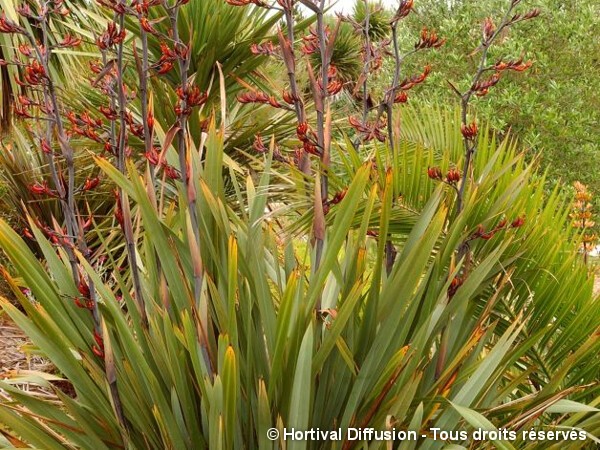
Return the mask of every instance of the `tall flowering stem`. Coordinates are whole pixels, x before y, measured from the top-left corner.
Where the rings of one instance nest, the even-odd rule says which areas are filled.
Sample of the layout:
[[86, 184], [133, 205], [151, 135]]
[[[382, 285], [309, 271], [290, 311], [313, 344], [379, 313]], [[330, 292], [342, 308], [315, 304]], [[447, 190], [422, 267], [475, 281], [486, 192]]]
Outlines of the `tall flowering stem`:
[[[83, 186], [75, 187], [75, 152], [70, 143], [71, 134], [81, 134], [95, 140], [101, 140], [96, 130], [101, 128], [103, 121], [92, 119], [87, 112], [78, 117], [73, 113], [66, 114], [73, 127], [68, 132], [63, 123], [61, 107], [49, 63], [55, 49], [77, 47], [82, 40], [71, 35], [64, 36], [63, 40], [54, 44], [50, 42], [49, 23], [53, 15], [64, 16], [70, 13], [61, 0], [50, 3], [36, 3], [34, 7], [26, 4], [18, 7], [18, 13], [40, 30], [41, 42], [26, 28], [6, 18], [3, 13], [0, 17], [0, 32], [23, 36], [27, 42], [19, 44], [19, 51], [28, 61], [15, 60], [11, 62], [25, 68], [24, 80], [17, 80], [27, 94], [41, 92], [42, 101], [37, 102], [24, 95], [20, 97], [15, 112], [23, 118], [31, 118], [46, 122], [46, 129], [40, 144], [41, 150], [46, 156], [49, 165], [54, 191], [45, 182], [33, 184], [30, 189], [33, 194], [59, 198], [67, 230], [56, 224], [54, 229], [38, 222], [38, 226], [49, 238], [51, 242], [61, 246], [68, 256], [74, 282], [80, 295], [73, 302], [79, 307], [89, 310], [93, 321], [93, 337], [92, 352], [104, 362], [106, 376], [116, 414], [126, 440], [126, 425], [116, 381], [116, 377], [112, 355], [105, 353], [103, 325], [94, 284], [91, 278], [85, 276], [76, 259], [75, 250], [79, 251], [84, 258], [89, 258], [91, 252], [85, 240], [85, 229], [91, 225], [92, 218], [84, 218], [78, 209], [75, 199], [76, 193], [94, 190], [99, 185], [99, 178], [87, 179]], [[55, 154], [52, 145], [55, 135], [61, 156]], [[35, 106], [43, 116], [35, 117], [28, 111]], [[66, 179], [62, 166], [66, 165]]]
[[[391, 54], [394, 64], [394, 68], [392, 82], [385, 92], [383, 98], [376, 108], [376, 118], [373, 124], [377, 127], [386, 128], [387, 134], [383, 140], [387, 139], [389, 149], [393, 153], [395, 142], [393, 110], [394, 104], [402, 104], [408, 102], [408, 91], [423, 83], [431, 73], [431, 66], [426, 65], [422, 73], [401, 79], [401, 70], [405, 59], [420, 51], [428, 49], [438, 49], [445, 43], [445, 39], [441, 39], [435, 31], [423, 28], [419, 40], [414, 44], [414, 48], [401, 54], [398, 37], [398, 27], [401, 21], [407, 17], [413, 10], [413, 0], [401, 0], [390, 22], [392, 50]], [[381, 123], [384, 113], [386, 117], [385, 124]]]
[[[445, 40], [439, 38], [435, 32], [423, 29], [419, 40], [411, 51], [401, 54], [398, 38], [398, 24], [413, 11], [413, 0], [400, 0], [390, 22], [392, 51], [387, 50], [390, 40], [380, 43], [381, 48], [377, 49], [371, 39], [370, 32], [371, 5], [365, 0], [365, 17], [361, 24], [346, 18], [351, 22], [355, 29], [360, 30], [364, 41], [364, 68], [358, 81], [362, 86], [362, 122], [350, 117], [350, 123], [359, 133], [354, 147], [359, 147], [360, 143], [375, 139], [382, 142], [387, 141], [390, 152], [394, 154], [394, 149], [396, 137], [394, 131], [394, 105], [408, 102], [408, 91], [418, 85], [424, 82], [430, 72], [430, 67], [426, 66], [423, 73], [401, 80], [401, 70], [404, 59], [421, 50], [440, 47], [444, 44]], [[393, 77], [390, 85], [386, 90], [380, 102], [376, 107], [376, 116], [374, 121], [369, 122], [369, 117], [371, 97], [368, 87], [369, 78], [381, 65], [380, 61], [383, 55], [390, 55], [393, 59]], [[385, 262], [386, 272], [390, 275], [397, 253], [390, 236], [387, 236], [385, 251], [386, 258]], [[386, 119], [382, 120], [385, 113]]]
[[[294, 7], [294, 0], [278, 0], [279, 5], [282, 7], [284, 13], [287, 36], [283, 35], [281, 29], [278, 30], [278, 34], [282, 56], [285, 65], [290, 86], [290, 90], [284, 94], [286, 102], [292, 104], [299, 124], [306, 123], [306, 115], [303, 100], [298, 85], [296, 73], [295, 34]], [[310, 161], [308, 155], [305, 151], [300, 150], [297, 160], [297, 166], [306, 175], [310, 175]]]
[[[520, 4], [522, 0], [510, 0], [509, 5], [500, 23], [496, 26], [491, 18], [486, 18], [482, 25], [482, 37], [480, 45], [472, 54], [481, 53], [478, 67], [471, 81], [470, 86], [466, 91], [461, 92], [450, 82], [450, 86], [460, 99], [461, 111], [461, 131], [463, 136], [464, 150], [464, 159], [462, 173], [462, 180], [458, 192], [456, 214], [458, 214], [463, 210], [466, 187], [472, 178], [471, 173], [473, 159], [477, 148], [477, 125], [475, 121], [469, 122], [469, 105], [474, 96], [479, 97], [486, 96], [491, 88], [499, 82], [503, 72], [509, 70], [521, 72], [529, 68], [533, 64], [529, 61], [525, 62], [521, 59], [508, 61], [500, 60], [494, 64], [488, 64], [488, 54], [491, 47], [507, 29], [518, 22], [533, 19], [541, 13], [538, 9], [533, 9], [526, 13], [522, 14], [515, 13], [515, 8]], [[486, 77], [488, 73], [492, 74]]]
[[[201, 300], [202, 287], [204, 275], [204, 269], [200, 252], [200, 237], [195, 186], [194, 181], [192, 160], [187, 143], [188, 133], [188, 117], [191, 113], [192, 108], [203, 105], [207, 100], [207, 94], [201, 92], [189, 79], [188, 73], [191, 61], [190, 54], [190, 47], [181, 40], [178, 28], [179, 13], [182, 6], [187, 4], [189, 0], [176, 0], [173, 5], [167, 6], [168, 15], [170, 19], [175, 58], [178, 65], [180, 80], [180, 84], [177, 90], [178, 102], [175, 108], [177, 119], [175, 134], [176, 146], [179, 158], [179, 168], [184, 186], [190, 225], [194, 242], [190, 243], [190, 251], [193, 259], [194, 299], [194, 306], [199, 307]], [[213, 365], [211, 359], [207, 334], [209, 323], [207, 317], [200, 317], [200, 323], [203, 339], [201, 343], [204, 359], [209, 372], [213, 372]]]
[[[126, 161], [130, 152], [128, 144], [129, 129], [138, 136], [146, 127], [137, 124], [128, 110], [128, 98], [124, 76], [124, 43], [127, 32], [125, 28], [125, 16], [135, 14], [136, 10], [121, 2], [110, 0], [97, 0], [100, 5], [109, 8], [113, 11], [113, 21], [108, 23], [106, 30], [96, 39], [96, 44], [102, 55], [104, 67], [93, 84], [101, 86], [110, 99], [110, 105], [101, 110], [110, 122], [109, 139], [106, 143], [105, 148], [108, 152], [116, 157], [116, 166], [121, 173], [126, 173]], [[116, 217], [125, 237], [127, 256], [131, 271], [136, 304], [143, 326], [147, 327], [147, 316], [139, 266], [137, 256], [137, 247], [133, 229], [133, 223], [128, 196], [121, 188], [117, 188], [116, 195]], [[142, 117], [142, 123], [147, 122], [147, 117]], [[114, 58], [108, 59], [114, 54]]]
[[[310, 0], [300, 0], [315, 13], [317, 19], [316, 38], [318, 42], [318, 50], [320, 57], [320, 79], [315, 79], [309, 59], [307, 59], [309, 75], [313, 89], [313, 93], [317, 118], [317, 147], [320, 159], [320, 185], [315, 194], [315, 208], [313, 224], [314, 242], [316, 253], [315, 262], [313, 270], [317, 270], [320, 265], [322, 256], [326, 229], [323, 206], [328, 197], [328, 174], [330, 163], [331, 123], [326, 118], [326, 112], [329, 107], [330, 70], [333, 47], [340, 24], [339, 19], [334, 31], [328, 30], [324, 22], [325, 0], [320, 0], [318, 6]], [[317, 311], [321, 310], [321, 304], [316, 304]]]
[[[119, 193], [120, 208], [123, 214], [123, 220], [121, 225], [123, 229], [126, 241], [128, 258], [130, 264], [136, 303], [144, 326], [147, 326], [147, 320], [144, 297], [137, 258], [137, 252], [129, 201], [126, 193], [120, 188]], [[123, 73], [123, 53], [124, 39], [120, 39], [117, 45], [117, 61], [116, 65], [119, 114], [119, 131], [117, 147], [117, 167], [124, 174], [126, 170], [126, 165], [125, 163], [128, 151], [127, 112], [127, 100], [125, 83]], [[117, 12], [118, 18], [119, 33], [124, 36], [125, 32], [125, 12], [121, 13]], [[147, 129], [147, 119], [144, 115], [141, 120], [144, 124], [144, 132]], [[145, 132], [144, 139], [150, 139], [149, 133]], [[133, 119], [130, 119], [131, 127], [134, 127]]]
[[[473, 97], [484, 97], [500, 80], [503, 72], [509, 70], [521, 72], [531, 67], [532, 63], [521, 59], [505, 61], [500, 59], [494, 64], [489, 64], [488, 59], [489, 50], [494, 43], [508, 28], [519, 22], [536, 18], [541, 12], [537, 9], [533, 9], [526, 13], [515, 13], [515, 8], [520, 4], [522, 0], [510, 0], [508, 7], [497, 27], [491, 18], [486, 18], [482, 25], [482, 36], [480, 44], [471, 55], [481, 52], [478, 68], [472, 78], [468, 89], [462, 93], [453, 83], [449, 82], [450, 86], [459, 98], [461, 107], [461, 133], [463, 137], [464, 157], [462, 172], [456, 174], [456, 183], [458, 183], [455, 217], [459, 215], [464, 209], [464, 200], [467, 184], [471, 182], [473, 161], [477, 149], [478, 133], [478, 127], [475, 120], [469, 121], [469, 106]], [[503, 229], [506, 225], [503, 221], [501, 226], [487, 232], [480, 225], [476, 233], [463, 241], [458, 247], [456, 253], [456, 259], [463, 262], [460, 276], [451, 281], [452, 290], [447, 297], [450, 302], [454, 294], [468, 277], [472, 266], [472, 257], [470, 243], [476, 239], [491, 239], [499, 229]], [[447, 328], [443, 328], [441, 332], [439, 356], [436, 366], [436, 378], [440, 377], [446, 363], [449, 341], [449, 333]], [[518, 228], [524, 224], [525, 218], [520, 216], [509, 225], [513, 228]], [[430, 172], [430, 178], [434, 178]]]
[[[278, 33], [280, 48], [276, 49], [271, 42], [252, 44], [251, 49], [252, 53], [273, 56], [280, 56], [286, 67], [290, 89], [283, 92], [282, 102], [263, 92], [249, 92], [238, 95], [238, 100], [242, 103], [263, 103], [276, 108], [294, 110], [298, 121], [296, 134], [303, 147], [296, 149], [296, 162], [300, 170], [306, 175], [311, 174], [310, 154], [319, 157], [319, 180], [315, 185], [313, 231], [312, 243], [315, 249], [315, 261], [311, 268], [315, 271], [319, 268], [322, 256], [326, 231], [325, 216], [328, 210], [336, 202], [328, 199], [329, 181], [331, 127], [331, 118], [329, 107], [330, 98], [343, 88], [341, 81], [335, 79], [336, 69], [331, 63], [334, 44], [340, 23], [339, 19], [333, 31], [326, 26], [324, 16], [326, 5], [326, 0], [276, 0], [272, 6], [261, 0], [224, 0], [232, 6], [255, 6], [283, 12], [287, 31], [286, 36], [280, 29]], [[304, 36], [301, 51], [306, 57], [306, 64], [314, 101], [316, 116], [316, 132], [308, 125], [304, 104], [297, 80], [296, 71], [297, 58], [295, 52], [294, 7], [298, 2], [313, 12], [316, 18], [316, 27], [310, 30], [310, 35]], [[320, 66], [317, 74], [308, 57], [314, 53], [320, 56]], [[254, 149], [262, 153], [267, 151], [260, 136], [256, 136]], [[286, 161], [277, 149], [274, 155], [275, 160]], [[317, 301], [316, 310], [320, 312], [321, 304]]]
[[[69, 142], [70, 137], [62, 122], [61, 109], [55, 84], [51, 74], [49, 62], [55, 49], [77, 47], [82, 41], [68, 34], [62, 41], [51, 45], [48, 26], [51, 15], [64, 15], [69, 13], [61, 2], [55, 2], [52, 7], [37, 5], [32, 9], [28, 4], [18, 8], [19, 15], [32, 22], [39, 28], [42, 42], [38, 42], [29, 30], [6, 18], [4, 14], [0, 17], [0, 32], [23, 36], [29, 44], [21, 43], [18, 48], [27, 61], [16, 60], [11, 63], [24, 67], [25, 75], [23, 80], [17, 80], [20, 85], [30, 93], [41, 92], [42, 100], [39, 104], [25, 95], [20, 96], [18, 104], [15, 108], [15, 113], [23, 118], [38, 119], [46, 123], [45, 135], [40, 140], [40, 146], [48, 163], [55, 192], [46, 187], [41, 194], [54, 196], [59, 199], [67, 231], [61, 229], [52, 231], [49, 227], [40, 224], [52, 241], [62, 246], [68, 256], [74, 282], [79, 286], [87, 285], [85, 292], [90, 294], [84, 299], [92, 314], [95, 335], [101, 335], [101, 320], [97, 304], [96, 294], [91, 281], [86, 281], [82, 275], [74, 251], [79, 250], [84, 257], [88, 257], [90, 252], [85, 241], [83, 226], [84, 221], [81, 217], [75, 201], [76, 188], [75, 183], [75, 152]], [[62, 165], [52, 147], [54, 136], [60, 149], [60, 155], [66, 164], [66, 180], [62, 169]], [[45, 116], [35, 117], [29, 113], [29, 109], [35, 107]], [[30, 189], [36, 195], [35, 183]]]

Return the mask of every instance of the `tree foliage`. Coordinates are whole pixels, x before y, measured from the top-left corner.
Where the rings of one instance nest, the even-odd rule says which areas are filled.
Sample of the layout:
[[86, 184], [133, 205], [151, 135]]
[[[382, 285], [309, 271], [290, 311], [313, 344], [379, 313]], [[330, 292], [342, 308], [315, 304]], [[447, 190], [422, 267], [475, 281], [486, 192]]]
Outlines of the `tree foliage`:
[[[550, 172], [549, 185], [553, 186], [558, 181], [568, 184], [578, 180], [588, 185], [592, 192], [600, 192], [600, 178], [597, 169], [600, 165], [600, 66], [597, 61], [600, 50], [600, 5], [594, 0], [561, 1], [553, 0], [537, 0], [527, 5], [541, 9], [541, 19], [510, 30], [497, 48], [491, 51], [492, 56], [526, 57], [535, 63], [525, 75], [509, 76], [498, 84], [496, 95], [483, 98], [475, 105], [482, 116], [489, 118], [494, 128], [502, 132], [510, 130], [518, 135], [532, 156], [541, 153], [543, 165]], [[505, 3], [499, 0], [471, 1], [454, 0], [450, 1], [426, 0], [414, 3], [418, 13], [407, 20], [402, 39], [409, 46], [412, 35], [425, 25], [435, 29], [447, 39], [448, 45], [428, 58], [434, 68], [426, 91], [419, 94], [418, 101], [446, 104], [455, 102], [447, 81], [459, 84], [466, 82], [465, 74], [473, 70], [478, 54], [470, 55], [478, 45], [480, 30], [477, 24]], [[417, 70], [418, 61], [407, 61], [407, 67]], [[493, 20], [501, 19], [497, 14]]]

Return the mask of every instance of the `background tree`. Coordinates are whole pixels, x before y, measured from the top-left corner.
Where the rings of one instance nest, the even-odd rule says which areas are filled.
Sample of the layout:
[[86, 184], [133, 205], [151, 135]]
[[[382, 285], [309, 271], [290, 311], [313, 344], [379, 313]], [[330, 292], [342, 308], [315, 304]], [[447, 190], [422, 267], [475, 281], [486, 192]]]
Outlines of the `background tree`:
[[[549, 172], [548, 185], [552, 188], [559, 180], [571, 185], [575, 181], [582, 181], [593, 192], [600, 192], [600, 117], [600, 64], [598, 58], [600, 51], [600, 4], [594, 0], [561, 1], [557, 0], [536, 0], [527, 6], [540, 8], [543, 19], [512, 28], [509, 32], [490, 53], [492, 62], [497, 57], [510, 55], [514, 58], [532, 59], [534, 64], [527, 73], [508, 75], [497, 87], [496, 95], [486, 97], [475, 102], [477, 111], [483, 116], [490, 117], [492, 126], [502, 133], [512, 131], [522, 140], [531, 157], [540, 154], [543, 165]], [[453, 104], [456, 100], [446, 81], [460, 83], [478, 62], [479, 54], [472, 54], [473, 44], [478, 38], [480, 31], [478, 24], [493, 11], [497, 11], [506, 3], [500, 0], [466, 1], [424, 0], [415, 3], [416, 13], [406, 21], [401, 37], [408, 39], [426, 25], [435, 28], [449, 43], [441, 50], [427, 57], [433, 68], [426, 90], [418, 94], [414, 101], [435, 104]], [[406, 62], [407, 67], [417, 70], [424, 63], [416, 58]], [[596, 196], [595, 207], [600, 206]]]

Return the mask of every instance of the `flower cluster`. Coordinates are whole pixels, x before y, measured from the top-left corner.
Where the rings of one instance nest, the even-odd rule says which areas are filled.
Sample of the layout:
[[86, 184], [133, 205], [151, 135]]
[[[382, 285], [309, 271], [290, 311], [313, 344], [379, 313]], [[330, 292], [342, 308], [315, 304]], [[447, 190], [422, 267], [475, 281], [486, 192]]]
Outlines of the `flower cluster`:
[[275, 108], [282, 108], [283, 106], [274, 96], [270, 96], [263, 92], [259, 91], [257, 92], [246, 92], [238, 95], [237, 98], [238, 102], [245, 104], [246, 103], [257, 103], [268, 104]]
[[470, 140], [474, 140], [478, 133], [478, 128], [477, 124], [474, 120], [471, 124], [462, 124], [461, 127], [461, 133], [465, 139]]
[[415, 49], [438, 48], [442, 46], [446, 41], [446, 39], [441, 39], [434, 30], [428, 30], [425, 26], [421, 32], [420, 39], [415, 45]]
[[320, 156], [322, 152], [321, 151], [318, 144], [318, 140], [316, 134], [309, 127], [308, 123], [304, 122], [297, 125], [297, 137], [301, 142], [303, 146], [303, 150], [307, 153]]
[[188, 85], [185, 89], [179, 86], [176, 90], [176, 94], [179, 100], [175, 108], [176, 115], [190, 115], [193, 107], [202, 106], [208, 101], [208, 93], [200, 91], [199, 87], [194, 85]]
[[507, 219], [502, 219], [496, 226], [486, 232], [485, 228], [480, 223], [475, 232], [471, 234], [467, 240], [467, 242], [478, 239], [489, 240], [495, 236], [499, 231], [506, 230], [512, 228], [518, 228], [522, 227], [525, 223], [525, 216], [520, 216], [509, 223]]
[[336, 192], [332, 198], [323, 201], [323, 209], [325, 216], [329, 212], [331, 207], [335, 205], [336, 205], [342, 201], [347, 193], [348, 190], [349, 189], [345, 188], [341, 190], [337, 192]]
[[573, 211], [571, 214], [571, 218], [573, 219], [572, 226], [582, 231], [582, 250], [587, 261], [587, 255], [594, 247], [599, 237], [594, 233], [590, 231], [597, 223], [593, 220], [593, 207], [591, 202], [593, 198], [586, 185], [579, 182], [574, 182], [575, 194], [575, 200], [573, 204]]
[[460, 172], [456, 169], [452, 168], [448, 170], [445, 177], [442, 173], [441, 169], [438, 167], [429, 167], [427, 171], [428, 177], [433, 180], [441, 181], [451, 186], [455, 187], [461, 178]]
[[385, 121], [381, 120], [377, 122], [368, 122], [364, 123], [352, 116], [348, 118], [350, 124], [357, 132], [361, 134], [364, 142], [368, 142], [375, 139], [381, 142], [385, 142], [386, 138], [385, 134], [384, 129], [386, 125]]

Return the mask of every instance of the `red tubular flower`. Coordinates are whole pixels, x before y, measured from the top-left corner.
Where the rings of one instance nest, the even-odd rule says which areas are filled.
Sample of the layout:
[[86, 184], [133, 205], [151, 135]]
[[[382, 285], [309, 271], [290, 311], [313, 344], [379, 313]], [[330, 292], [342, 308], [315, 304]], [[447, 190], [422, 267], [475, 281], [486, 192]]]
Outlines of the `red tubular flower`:
[[331, 200], [330, 203], [331, 205], [335, 205], [341, 202], [344, 198], [347, 193], [348, 189], [346, 188], [339, 191], [337, 192]]
[[113, 109], [109, 107], [103, 106], [99, 106], [99, 111], [109, 120], [115, 120], [119, 117], [118, 116], [117, 112]]
[[336, 80], [329, 82], [327, 87], [327, 91], [329, 95], [335, 95], [341, 91], [344, 85], [342, 81]]
[[21, 95], [18, 96], [18, 101], [20, 105], [24, 107], [28, 107], [34, 105], [35, 103], [30, 99], [27, 96]]
[[150, 130], [151, 130], [154, 128], [155, 120], [153, 115], [151, 111], [148, 111], [146, 119], [146, 122]]
[[256, 102], [257, 100], [257, 94], [253, 92], [245, 92], [247, 93], [242, 93], [237, 96], [237, 98], [238, 102], [243, 103], [249, 103]]
[[102, 140], [98, 134], [93, 128], [89, 127], [84, 130], [83, 135], [92, 140], [96, 142], [101, 142]]
[[143, 18], [140, 18], [140, 25], [143, 30], [149, 33], [153, 34], [157, 34], [157, 30], [153, 27], [151, 22], [145, 17], [141, 17]]
[[337, 67], [333, 64], [330, 64], [329, 68], [328, 69], [328, 78], [331, 79], [336, 77], [338, 73]]
[[262, 138], [258, 133], [256, 136], [255, 134], [255, 139], [253, 144], [253, 148], [256, 152], [261, 153], [266, 153], [268, 150], [266, 146], [264, 144]]
[[100, 177], [96, 177], [92, 178], [86, 178], [86, 180], [82, 189], [83, 191], [87, 191], [95, 189], [99, 185], [100, 181]]
[[92, 352], [97, 356], [100, 358], [104, 358], [105, 356], [104, 351], [95, 345], [92, 348]]
[[133, 123], [129, 125], [129, 128], [132, 134], [137, 137], [141, 139], [145, 138], [144, 137], [144, 128], [143, 124]]
[[109, 22], [106, 31], [96, 39], [96, 44], [101, 50], [105, 50], [114, 45], [121, 43], [124, 39], [126, 35], [126, 30], [124, 29], [117, 31], [117, 25], [113, 22]]
[[187, 89], [185, 93], [186, 97], [186, 101], [188, 105], [192, 107], [204, 105], [208, 99], [208, 92], [201, 92], [197, 86], [192, 87]]
[[309, 141], [304, 141], [303, 144], [303, 150], [307, 153], [318, 156], [322, 155], [318, 147], [314, 144]]
[[28, 44], [22, 43], [18, 45], [18, 49], [20, 53], [24, 56], [29, 57], [32, 55], [32, 51], [31, 47]]
[[269, 96], [263, 92], [247, 92], [238, 95], [237, 98], [238, 102], [243, 103], [257, 103], [268, 104], [276, 108], [281, 108], [282, 104], [277, 101], [274, 96]]
[[158, 66], [157, 73], [160, 75], [162, 75], [170, 71], [173, 67], [173, 63], [168, 61], [163, 63]]
[[299, 97], [298, 96], [293, 94], [289, 91], [283, 91], [282, 96], [283, 100], [287, 103], [291, 105], [301, 101]]
[[52, 153], [52, 147], [50, 147], [50, 143], [45, 139], [42, 139], [40, 143], [40, 144], [42, 148], [42, 152], [43, 152], [47, 155], [51, 155]]
[[75, 305], [80, 308], [85, 309], [92, 310], [94, 305], [92, 301], [90, 300], [84, 300], [77, 297], [74, 300]]
[[99, 348], [104, 349], [104, 344], [102, 336], [98, 334], [98, 333], [95, 329], [93, 335], [95, 341]]
[[490, 88], [496, 85], [499, 81], [501, 76], [500, 72], [495, 72], [489, 79], [483, 80], [478, 81], [472, 85], [471, 90], [478, 96], [484, 96], [488, 94]]
[[86, 299], [90, 299], [91, 293], [89, 286], [86, 282], [84, 278], [85, 277], [80, 277], [80, 280], [78, 286], [78, 290], [81, 295]]
[[101, 61], [97, 60], [93, 61], [90, 61], [89, 64], [90, 70], [95, 74], [100, 74], [104, 67]]
[[537, 17], [541, 14], [541, 10], [537, 8], [535, 8], [531, 10], [524, 14], [519, 14], [521, 13], [516, 14], [511, 18], [510, 22], [511, 24], [520, 21], [529, 20]]
[[173, 62], [177, 59], [178, 55], [176, 51], [171, 49], [165, 42], [161, 42], [160, 45], [161, 52], [161, 56], [157, 63], [152, 66], [153, 69], [157, 70], [157, 73], [160, 75], [164, 74], [170, 71], [174, 66]]
[[428, 176], [430, 179], [441, 180], [442, 180], [442, 173], [440, 168], [436, 167], [429, 167], [427, 171]]
[[386, 137], [382, 130], [387, 125], [382, 121], [375, 123], [363, 123], [354, 117], [350, 116], [348, 119], [351, 126], [356, 129], [357, 132], [361, 133], [364, 141], [367, 142], [371, 140], [376, 139], [381, 142], [385, 141]]
[[34, 118], [33, 117], [26, 107], [23, 107], [19, 105], [15, 104], [13, 110], [16, 116], [26, 119], [30, 118]]
[[82, 227], [84, 230], [88, 230], [89, 229], [93, 222], [93, 217], [94, 216], [90, 215], [83, 224]]
[[401, 91], [395, 96], [394, 101], [394, 103], [406, 103], [408, 100], [408, 96], [406, 92], [405, 91]]
[[67, 34], [60, 43], [57, 44], [58, 47], [67, 48], [76, 47], [80, 45], [82, 41], [82, 39], [80, 38], [76, 38], [69, 34]]
[[507, 70], [511, 70], [519, 72], [522, 72], [528, 69], [533, 65], [532, 61], [528, 61], [524, 62], [522, 57], [516, 60], [503, 61], [501, 60], [497, 62], [494, 66], [495, 70], [500, 71]]
[[460, 182], [461, 175], [459, 171], [455, 169], [450, 169], [447, 173], [446, 177], [446, 181], [451, 184], [456, 184], [459, 180]]
[[434, 30], [429, 31], [428, 29], [424, 27], [421, 32], [420, 39], [415, 45], [415, 49], [438, 48], [442, 46], [446, 41], [445, 39], [440, 39], [437, 34]]
[[91, 117], [87, 111], [84, 111], [81, 115], [80, 117], [81, 121], [90, 127], [94, 128], [98, 128], [102, 125], [102, 121], [100, 120], [95, 120]]
[[256, 44], [256, 43], [251, 45], [250, 48], [251, 53], [255, 55], [264, 55], [269, 56], [275, 54], [277, 47], [274, 46], [272, 42], [269, 41], [262, 44]]
[[114, 190], [115, 198], [115, 207], [114, 214], [115, 218], [121, 227], [123, 227], [124, 221], [123, 211], [122, 210], [120, 200], [120, 195], [118, 190]]
[[456, 276], [458, 277], [453, 278], [447, 291], [448, 297], [451, 298], [455, 295], [460, 286], [464, 283], [464, 279], [460, 277]]
[[28, 188], [31, 193], [35, 195], [43, 195], [56, 196], [56, 195], [48, 186], [47, 181], [40, 182], [42, 183], [37, 182], [29, 186]]
[[181, 177], [179, 173], [176, 168], [166, 163], [163, 163], [163, 169], [165, 173], [166, 177], [173, 180], [180, 179]]
[[368, 131], [368, 127], [360, 121], [351, 115], [348, 119], [348, 120], [351, 126], [361, 133], [364, 133]]
[[14, 34], [15, 33], [24, 33], [25, 29], [18, 25], [18, 24], [7, 18], [4, 12], [0, 16], [0, 33]]
[[404, 79], [399, 85], [399, 89], [404, 90], [409, 90], [418, 84], [423, 83], [430, 73], [431, 71], [431, 65], [426, 65], [422, 74], [412, 76], [411, 78]]
[[392, 21], [392, 23], [396, 22], [401, 19], [406, 17], [409, 15], [413, 8], [413, 0], [402, 0], [400, 3]]
[[33, 60], [30, 64], [26, 66], [25, 71], [24, 77], [26, 82], [31, 85], [41, 85], [46, 83], [47, 78], [45, 70], [43, 66], [37, 60]]
[[301, 47], [301, 52], [305, 55], [309, 55], [315, 53], [319, 50], [319, 38], [316, 33], [315, 29], [311, 29], [309, 36], [303, 36], [303, 44]]
[[159, 154], [158, 150], [154, 147], [152, 149], [145, 153], [144, 154], [145, 157], [151, 165], [155, 166], [158, 164], [159, 160]]
[[179, 86], [176, 90], [176, 94], [180, 100], [175, 107], [176, 114], [181, 115], [189, 115], [191, 112], [191, 108], [205, 104], [208, 99], [208, 93], [199, 91], [201, 90], [196, 86], [188, 86], [184, 89]]
[[266, 7], [267, 5], [264, 1], [260, 0], [225, 0], [229, 5], [236, 6], [246, 6], [252, 4], [253, 4], [260, 7]]
[[475, 121], [468, 125], [462, 124], [461, 127], [461, 132], [464, 138], [471, 140], [472, 140], [477, 136], [478, 132], [478, 129], [477, 124]]
[[484, 42], [486, 42], [490, 40], [496, 30], [496, 27], [493, 22], [492, 18], [488, 17], [484, 21], [482, 25], [482, 38]]
[[297, 135], [300, 140], [303, 141], [306, 139], [307, 133], [309, 129], [308, 124], [309, 123], [303, 122], [298, 124], [297, 129]]
[[30, 230], [27, 227], [22, 230], [22, 234], [26, 237], [31, 240], [34, 240], [34, 236]]
[[524, 225], [525, 221], [525, 217], [524, 216], [520, 216], [511, 223], [511, 227], [514, 228], [518, 228]]

